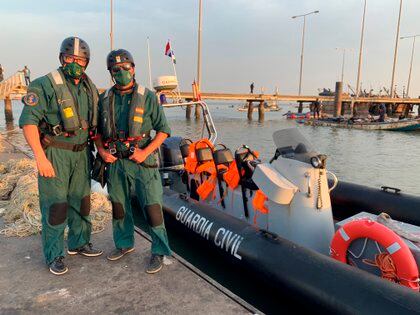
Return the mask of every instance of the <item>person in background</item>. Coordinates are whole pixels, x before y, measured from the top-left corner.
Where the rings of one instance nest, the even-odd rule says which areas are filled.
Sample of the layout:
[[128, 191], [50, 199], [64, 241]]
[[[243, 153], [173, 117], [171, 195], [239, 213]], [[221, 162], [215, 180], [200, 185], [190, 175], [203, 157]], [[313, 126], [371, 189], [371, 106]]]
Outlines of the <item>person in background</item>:
[[67, 250], [68, 255], [82, 255], [88, 257], [93, 257], [101, 255], [102, 251], [94, 248], [90, 242], [92, 229], [90, 213], [90, 195], [91, 191], [89, 139], [96, 132], [97, 118], [98, 92], [95, 85], [85, 73], [90, 59], [90, 49], [85, 41], [77, 37], [68, 37], [62, 42], [59, 55], [61, 67], [35, 80], [29, 85], [27, 94], [23, 99], [24, 106], [19, 122], [26, 140], [33, 151], [38, 171], [38, 185], [42, 227], [42, 242], [45, 259], [51, 273], [58, 275], [64, 274], [69, 270], [64, 262], [64, 232], [68, 225]]
[[[100, 157], [107, 163], [107, 188], [112, 205], [113, 217], [113, 234], [115, 249], [106, 257], [111, 261], [115, 261], [134, 250], [134, 211], [141, 211], [142, 216], [147, 220], [149, 232], [152, 240], [151, 255], [146, 271], [150, 274], [160, 271], [163, 266], [163, 257], [171, 255], [162, 209], [163, 189], [156, 158], [154, 153], [161, 145], [171, 132], [162, 107], [158, 102], [156, 94], [138, 84], [135, 79], [135, 64], [131, 53], [124, 49], [110, 51], [107, 57], [107, 68], [111, 75], [115, 85], [100, 95], [98, 137], [95, 141]], [[140, 209], [133, 208], [131, 203], [132, 197], [132, 192], [134, 192], [140, 205]], [[155, 131], [155, 136], [151, 135], [151, 131]]]
[[385, 121], [386, 107], [383, 103], [381, 105], [380, 103], [379, 110], [379, 117], [378, 122], [383, 122]]
[[250, 85], [250, 93], [253, 94], [254, 90], [254, 83], [253, 81]]
[[4, 69], [2, 65], [0, 63], [0, 81], [1, 83], [4, 79]]
[[29, 68], [25, 65], [24, 69], [23, 70], [24, 75], [26, 84], [28, 87], [31, 81], [30, 78], [30, 72]]
[[321, 106], [322, 106], [320, 101], [319, 98], [317, 98], [314, 104], [314, 119], [318, 119], [320, 118]]

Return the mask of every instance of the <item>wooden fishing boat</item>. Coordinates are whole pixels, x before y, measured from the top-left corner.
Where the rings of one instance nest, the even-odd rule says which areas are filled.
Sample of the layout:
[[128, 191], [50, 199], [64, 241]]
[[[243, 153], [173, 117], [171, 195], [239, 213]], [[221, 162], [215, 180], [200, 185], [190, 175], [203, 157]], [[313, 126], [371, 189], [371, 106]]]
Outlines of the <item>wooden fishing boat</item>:
[[380, 122], [374, 122], [345, 120], [341, 121], [334, 119], [327, 119], [309, 120], [304, 124], [315, 126], [330, 127], [350, 129], [371, 130], [379, 130], [402, 131], [412, 131], [420, 129], [420, 118], [407, 119], [395, 120], [390, 121]]

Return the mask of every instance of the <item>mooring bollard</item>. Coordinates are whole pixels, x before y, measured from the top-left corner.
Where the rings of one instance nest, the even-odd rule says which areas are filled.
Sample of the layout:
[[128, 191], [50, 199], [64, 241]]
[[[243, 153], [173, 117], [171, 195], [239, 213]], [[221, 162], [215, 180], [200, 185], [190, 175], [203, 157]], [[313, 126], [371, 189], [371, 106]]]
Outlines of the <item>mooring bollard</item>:
[[265, 111], [264, 105], [264, 101], [260, 101], [258, 110], [259, 114], [259, 122], [263, 122], [264, 121]]
[[342, 82], [336, 82], [335, 90], [334, 109], [334, 117], [337, 117], [341, 115], [342, 113]]

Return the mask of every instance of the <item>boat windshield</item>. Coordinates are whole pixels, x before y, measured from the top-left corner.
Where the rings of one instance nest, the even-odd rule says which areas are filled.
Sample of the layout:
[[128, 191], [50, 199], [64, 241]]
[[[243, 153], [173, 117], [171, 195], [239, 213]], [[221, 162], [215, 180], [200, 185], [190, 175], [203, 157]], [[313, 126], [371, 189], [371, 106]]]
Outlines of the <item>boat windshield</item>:
[[296, 154], [303, 153], [307, 153], [315, 151], [310, 143], [302, 134], [297, 128], [287, 128], [289, 129], [284, 129], [276, 131], [273, 135], [273, 139], [275, 144], [278, 149], [285, 148], [289, 148], [293, 150]]

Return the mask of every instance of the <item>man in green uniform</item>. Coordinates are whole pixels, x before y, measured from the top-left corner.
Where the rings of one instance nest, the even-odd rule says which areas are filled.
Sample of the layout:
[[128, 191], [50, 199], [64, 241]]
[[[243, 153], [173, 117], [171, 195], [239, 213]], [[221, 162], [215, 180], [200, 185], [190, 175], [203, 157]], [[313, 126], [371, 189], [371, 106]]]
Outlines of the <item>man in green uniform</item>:
[[[162, 269], [164, 255], [171, 254], [163, 218], [162, 207], [162, 185], [154, 153], [171, 133], [162, 107], [158, 103], [156, 95], [151, 91], [137, 84], [134, 78], [135, 68], [133, 57], [129, 52], [123, 49], [111, 51], [107, 58], [107, 66], [115, 83], [113, 87], [101, 94], [99, 104], [99, 122], [97, 146], [99, 154], [108, 165], [108, 173], [107, 186], [113, 209], [113, 233], [116, 249], [107, 256], [109, 260], [116, 260], [134, 250], [134, 232], [133, 211], [130, 200], [131, 191], [134, 191], [139, 202], [141, 210], [149, 225], [149, 232], [152, 239], [151, 258], [146, 270], [147, 273], [155, 273]], [[149, 133], [155, 129], [156, 135], [152, 138]]]
[[90, 51], [86, 42], [78, 37], [69, 37], [62, 42], [59, 57], [62, 66], [55, 71], [37, 79], [29, 85], [27, 95], [23, 98], [24, 106], [20, 119], [19, 124], [27, 141], [34, 153], [39, 174], [38, 180], [40, 204], [42, 216], [42, 240], [44, 255], [50, 271], [54, 274], [59, 275], [66, 273], [68, 269], [63, 261], [64, 255], [64, 230], [68, 225], [68, 254], [73, 255], [79, 254], [90, 257], [102, 255], [102, 251], [94, 249], [90, 241], [91, 234], [90, 205], [90, 176], [89, 149], [87, 143], [89, 136], [96, 131], [97, 121], [97, 114], [98, 92], [95, 86], [84, 72], [90, 59]]

